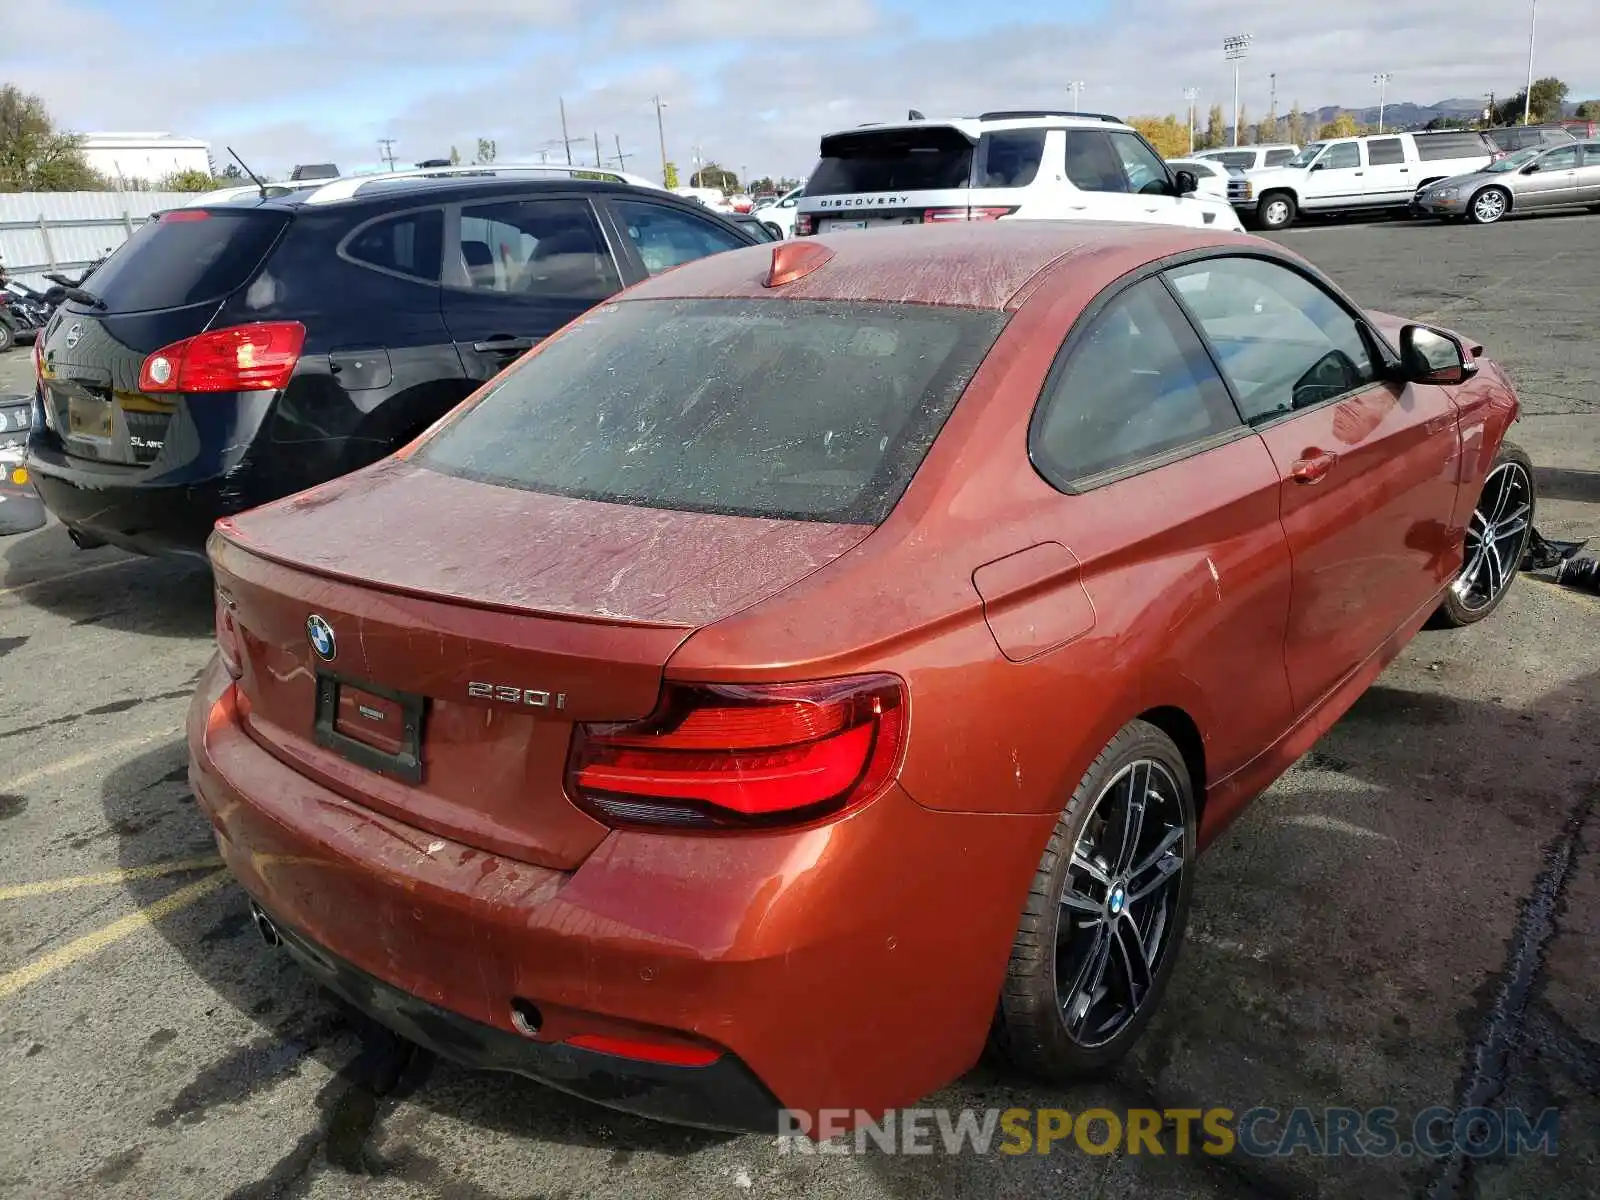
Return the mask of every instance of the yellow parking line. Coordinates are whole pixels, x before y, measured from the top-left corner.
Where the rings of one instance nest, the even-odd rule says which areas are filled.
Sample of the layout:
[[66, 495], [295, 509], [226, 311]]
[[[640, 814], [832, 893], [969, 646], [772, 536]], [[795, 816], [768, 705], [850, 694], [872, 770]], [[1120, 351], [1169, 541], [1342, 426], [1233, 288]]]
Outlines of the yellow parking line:
[[0, 1000], [62, 969], [93, 955], [115, 943], [150, 926], [156, 921], [192, 905], [220, 887], [228, 878], [226, 871], [220, 871], [179, 889], [144, 909], [121, 918], [105, 927], [78, 938], [18, 969], [0, 977]]
[[0, 887], [0, 901], [4, 901], [84, 888], [113, 885], [131, 881], [156, 878], [168, 875], [217, 868], [223, 864], [216, 854], [97, 873], [4, 887]]
[[0, 777], [9, 792], [20, 793], [24, 787], [39, 780], [64, 773], [90, 764], [103, 758], [137, 748], [164, 736], [168, 736], [178, 731], [178, 725], [169, 727], [101, 746], [93, 750], [54, 763], [17, 777]]
[[130, 557], [112, 562], [96, 564], [60, 574], [39, 579], [5, 588], [0, 588], [0, 597], [23, 592], [34, 588], [78, 578], [88, 574], [127, 565], [141, 560], [135, 557]]

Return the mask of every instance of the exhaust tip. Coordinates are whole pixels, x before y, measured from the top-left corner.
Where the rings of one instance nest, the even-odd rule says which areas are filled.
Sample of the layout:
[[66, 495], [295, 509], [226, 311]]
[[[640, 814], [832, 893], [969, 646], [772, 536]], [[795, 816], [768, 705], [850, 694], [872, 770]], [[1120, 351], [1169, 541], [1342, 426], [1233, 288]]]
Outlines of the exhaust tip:
[[281, 945], [281, 938], [271, 919], [259, 905], [252, 901], [249, 906], [251, 918], [264, 943], [269, 947], [275, 948]]
[[542, 1025], [542, 1015], [536, 1006], [523, 998], [517, 997], [511, 1000], [511, 1021], [516, 1030], [523, 1035], [531, 1038], [537, 1036]]

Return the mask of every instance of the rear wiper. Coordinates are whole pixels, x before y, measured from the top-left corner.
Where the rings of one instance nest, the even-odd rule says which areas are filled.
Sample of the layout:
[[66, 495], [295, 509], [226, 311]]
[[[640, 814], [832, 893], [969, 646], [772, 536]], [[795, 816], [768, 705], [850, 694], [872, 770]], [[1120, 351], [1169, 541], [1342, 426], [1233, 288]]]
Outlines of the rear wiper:
[[105, 301], [87, 290], [77, 287], [63, 287], [62, 293], [66, 298], [98, 310], [104, 310], [108, 307]]

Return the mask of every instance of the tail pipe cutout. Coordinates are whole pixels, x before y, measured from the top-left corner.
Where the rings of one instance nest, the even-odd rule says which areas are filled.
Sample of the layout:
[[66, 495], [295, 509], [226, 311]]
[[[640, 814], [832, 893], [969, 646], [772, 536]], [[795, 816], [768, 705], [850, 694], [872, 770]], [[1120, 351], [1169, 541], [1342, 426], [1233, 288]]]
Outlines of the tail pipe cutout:
[[1056, 542], [1044, 542], [980, 566], [973, 574], [973, 584], [982, 601], [985, 620], [1000, 651], [1009, 661], [1022, 662], [1046, 654], [1086, 635], [1096, 624], [1092, 602], [1082, 581], [1080, 562], [1066, 547]]

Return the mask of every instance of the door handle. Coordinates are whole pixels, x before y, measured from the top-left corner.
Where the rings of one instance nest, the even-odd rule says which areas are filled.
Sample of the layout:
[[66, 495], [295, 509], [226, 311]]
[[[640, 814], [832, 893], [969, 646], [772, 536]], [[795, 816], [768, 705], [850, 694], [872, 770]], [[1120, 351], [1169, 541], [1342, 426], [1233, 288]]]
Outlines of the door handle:
[[1358, 170], [1353, 173], [1358, 176], [1364, 175], [1364, 171]]
[[505, 335], [498, 335], [473, 343], [473, 351], [480, 353], [523, 352], [533, 348], [538, 339]]
[[1312, 448], [1306, 451], [1291, 467], [1290, 478], [1299, 484], [1315, 484], [1321, 482], [1330, 472], [1338, 460], [1337, 453]]

